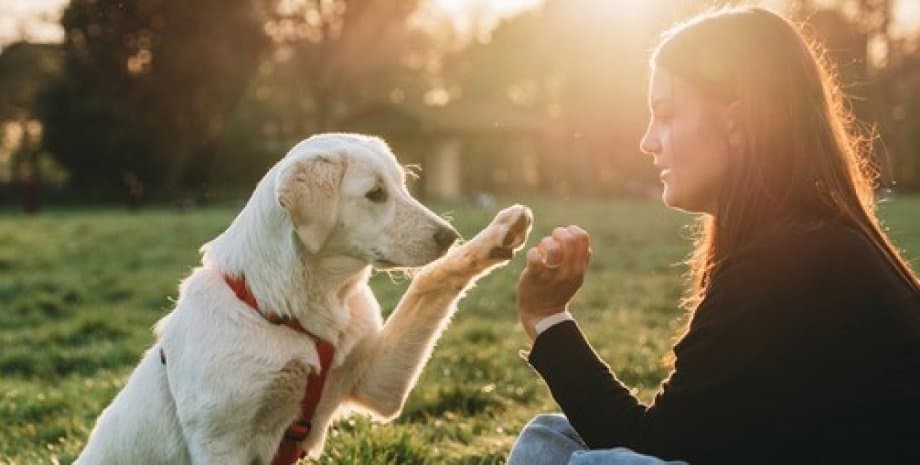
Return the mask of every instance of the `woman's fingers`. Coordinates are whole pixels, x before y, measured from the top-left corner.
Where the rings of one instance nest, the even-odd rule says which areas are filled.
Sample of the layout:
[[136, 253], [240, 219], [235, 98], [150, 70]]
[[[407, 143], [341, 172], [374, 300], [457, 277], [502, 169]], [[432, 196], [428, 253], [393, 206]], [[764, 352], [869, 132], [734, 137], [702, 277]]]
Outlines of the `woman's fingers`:
[[532, 247], [527, 251], [526, 258], [527, 262], [523, 273], [522, 278], [526, 276], [535, 281], [543, 281], [545, 278], [548, 270], [544, 262], [543, 254], [538, 247]]
[[553, 269], [559, 268], [562, 264], [564, 260], [564, 252], [562, 246], [552, 237], [547, 236], [541, 239], [537, 246], [542, 256], [542, 261], [546, 268]]
[[586, 231], [576, 225], [571, 225], [566, 228], [571, 235], [575, 250], [573, 254], [574, 269], [583, 274], [587, 269], [591, 255], [590, 237]]
[[537, 247], [531, 247], [526, 254], [526, 264], [525, 271], [534, 273], [538, 273], [542, 271], [541, 268], [543, 268], [542, 259], [542, 255], [540, 251]]
[[567, 227], [556, 227], [550, 236], [543, 237], [536, 246], [529, 249], [526, 256], [527, 262], [525, 271], [538, 280], [565, 280], [583, 275], [590, 259], [590, 238], [584, 230], [577, 226], [572, 225]]
[[573, 237], [566, 227], [555, 227], [552, 233], [552, 238], [558, 243], [561, 250], [562, 257], [561, 264], [564, 264], [567, 269], [571, 268], [571, 261], [576, 251], [573, 247]]

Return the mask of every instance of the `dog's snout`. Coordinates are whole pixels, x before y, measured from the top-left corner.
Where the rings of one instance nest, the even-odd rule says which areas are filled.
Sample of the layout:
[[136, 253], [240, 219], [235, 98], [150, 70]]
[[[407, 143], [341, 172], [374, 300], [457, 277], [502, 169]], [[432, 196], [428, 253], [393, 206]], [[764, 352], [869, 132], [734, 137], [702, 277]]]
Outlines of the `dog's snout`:
[[457, 241], [460, 237], [459, 233], [452, 228], [446, 227], [440, 227], [434, 235], [434, 239], [437, 245], [443, 249], [447, 249]]

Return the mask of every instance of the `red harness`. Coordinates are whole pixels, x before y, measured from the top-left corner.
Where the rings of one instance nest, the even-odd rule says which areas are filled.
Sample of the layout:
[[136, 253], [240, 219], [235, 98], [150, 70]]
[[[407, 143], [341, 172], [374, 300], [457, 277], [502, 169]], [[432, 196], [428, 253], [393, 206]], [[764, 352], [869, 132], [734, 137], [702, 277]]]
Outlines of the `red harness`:
[[319, 373], [313, 372], [309, 375], [304, 394], [301, 400], [299, 416], [288, 427], [280, 443], [271, 465], [288, 465], [293, 464], [300, 458], [305, 457], [305, 452], [300, 445], [312, 429], [312, 420], [317, 406], [320, 400], [326, 377], [335, 353], [335, 347], [327, 341], [321, 339], [304, 328], [297, 319], [264, 313], [259, 308], [257, 300], [248, 288], [244, 277], [237, 277], [224, 274], [224, 279], [237, 296], [241, 300], [260, 315], [274, 324], [283, 325], [309, 336], [316, 341], [316, 348], [319, 355], [321, 369]]

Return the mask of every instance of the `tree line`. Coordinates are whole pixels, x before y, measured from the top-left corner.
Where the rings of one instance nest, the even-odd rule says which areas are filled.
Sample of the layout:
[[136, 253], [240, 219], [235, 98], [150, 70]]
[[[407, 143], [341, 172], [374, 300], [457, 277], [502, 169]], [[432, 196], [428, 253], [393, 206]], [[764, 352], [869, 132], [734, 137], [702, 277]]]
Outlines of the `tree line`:
[[[10, 45], [0, 56], [0, 117], [18, 144], [2, 143], [10, 152], [0, 174], [5, 198], [35, 199], [52, 184], [68, 198], [82, 201], [115, 200], [137, 205], [148, 199], [204, 201], [218, 189], [250, 189], [251, 183], [295, 141], [316, 132], [345, 129], [347, 122], [376, 108], [476, 108], [477, 101], [517, 110], [538, 119], [560, 142], [546, 156], [556, 175], [540, 182], [540, 190], [560, 188], [590, 192], [629, 192], [629, 186], [654, 183], [654, 175], [638, 152], [638, 139], [648, 116], [645, 104], [648, 54], [661, 30], [709, 2], [650, 0], [645, 8], [613, 8], [595, 0], [546, 0], [541, 7], [504, 20], [494, 27], [473, 22], [463, 37], [447, 18], [423, 17], [424, 2], [404, 0], [71, 0], [60, 21], [66, 36], [61, 45]], [[891, 0], [840, 0], [835, 8], [823, 9], [812, 0], [792, 0], [787, 9], [826, 50], [849, 94], [857, 116], [878, 131], [879, 165], [885, 185], [905, 190], [920, 189], [920, 121], [912, 117], [920, 108], [920, 52], [916, 37], [891, 34], [893, 7]], [[384, 114], [382, 136], [398, 121]], [[458, 118], [472, 120], [491, 117], [471, 111]]]

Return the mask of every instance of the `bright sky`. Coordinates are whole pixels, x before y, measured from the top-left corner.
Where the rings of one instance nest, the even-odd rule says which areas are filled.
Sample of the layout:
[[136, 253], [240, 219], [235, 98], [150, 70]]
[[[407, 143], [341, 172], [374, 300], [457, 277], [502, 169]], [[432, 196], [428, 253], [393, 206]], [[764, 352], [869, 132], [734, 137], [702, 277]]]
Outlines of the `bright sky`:
[[433, 4], [450, 14], [461, 16], [467, 15], [471, 10], [482, 7], [492, 11], [501, 16], [511, 15], [526, 9], [531, 8], [541, 3], [544, 0], [428, 0]]
[[28, 40], [42, 42], [59, 42], [63, 40], [64, 34], [63, 30], [58, 23], [61, 13], [68, 0], [0, 0], [0, 48], [10, 43], [24, 38]]
[[[423, 0], [415, 19], [417, 25], [432, 32], [437, 31], [439, 22], [446, 19], [452, 23], [456, 32], [462, 37], [468, 38], [490, 33], [502, 20], [538, 6], [545, 0]], [[429, 28], [433, 19], [434, 29]]]
[[[0, 0], [0, 47], [23, 38], [37, 42], [58, 42], [63, 40], [64, 32], [58, 23], [61, 13], [69, 0]], [[477, 12], [484, 14], [486, 23], [491, 23], [540, 4], [544, 0], [422, 0], [429, 4], [433, 11], [450, 16], [459, 27], [468, 27], [473, 15]]]
[[906, 35], [912, 32], [916, 32], [920, 27], [920, 2], [913, 0], [896, 0], [895, 7], [895, 18], [894, 33], [897, 35]]
[[[0, 47], [22, 38], [39, 42], [57, 42], [63, 40], [64, 33], [58, 23], [61, 12], [69, 0], [0, 0]], [[461, 28], [470, 27], [472, 18], [477, 13], [483, 14], [485, 23], [494, 23], [503, 18], [540, 5], [545, 0], [425, 0], [433, 11], [448, 15]], [[920, 3], [916, 0], [894, 0], [895, 23], [892, 27], [896, 35], [903, 35], [920, 29]], [[618, 0], [622, 6], [632, 5], [638, 9], [649, 3], [645, 0]], [[763, 4], [774, 5], [782, 0], [760, 0]], [[821, 0], [829, 3], [833, 3], [840, 0]], [[600, 3], [611, 0], [595, 0]]]

